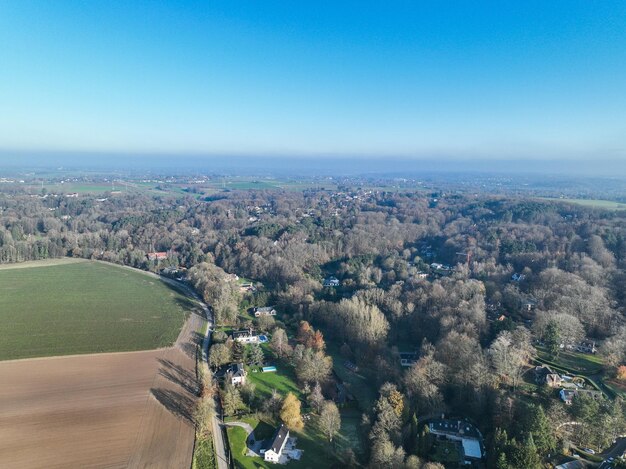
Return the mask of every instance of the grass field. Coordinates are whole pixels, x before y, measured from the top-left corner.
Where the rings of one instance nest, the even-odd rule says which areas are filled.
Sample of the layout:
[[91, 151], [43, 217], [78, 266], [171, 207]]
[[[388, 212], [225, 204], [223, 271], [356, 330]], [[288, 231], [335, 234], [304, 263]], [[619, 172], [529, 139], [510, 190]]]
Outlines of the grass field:
[[[290, 461], [287, 468], [314, 469], [322, 467], [337, 467], [338, 461], [332, 454], [333, 448], [317, 430], [314, 423], [307, 423], [303, 432], [291, 432], [289, 437], [297, 437], [296, 448], [303, 450], [302, 460], [298, 461]], [[228, 439], [234, 461], [234, 467], [238, 469], [251, 469], [283, 467], [283, 466], [266, 462], [261, 457], [246, 457], [246, 440], [247, 436], [245, 430], [239, 427], [227, 427]], [[277, 422], [264, 422], [254, 418], [238, 419], [249, 423], [255, 430], [255, 436], [260, 439], [268, 436], [271, 437], [278, 424]], [[257, 435], [257, 428], [263, 429], [263, 434]], [[272, 433], [265, 432], [266, 428], [272, 428]]]
[[626, 210], [626, 204], [614, 201], [605, 200], [597, 199], [547, 199], [550, 200], [555, 200], [570, 203], [576, 204], [592, 208], [597, 208], [613, 210]]
[[28, 264], [16, 264], [14, 269], [4, 266], [0, 272], [0, 360], [61, 355], [122, 351], [145, 350], [168, 346], [174, 342], [192, 305], [186, 297], [155, 278], [139, 272], [108, 264], [88, 261], [60, 264], [52, 260], [50, 264], [39, 263], [30, 268], [22, 268]]
[[602, 357], [598, 355], [586, 354], [562, 350], [556, 358], [551, 357], [546, 351], [544, 347], [537, 346], [538, 358], [547, 362], [551, 362], [564, 369], [576, 374], [583, 374], [588, 375], [600, 373], [603, 371], [603, 364]]

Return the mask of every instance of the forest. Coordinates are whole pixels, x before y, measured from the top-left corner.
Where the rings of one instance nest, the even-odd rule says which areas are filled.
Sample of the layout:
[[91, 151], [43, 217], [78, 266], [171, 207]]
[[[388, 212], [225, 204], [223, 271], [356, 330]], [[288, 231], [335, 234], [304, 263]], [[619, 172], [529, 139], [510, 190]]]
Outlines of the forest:
[[[33, 195], [18, 189], [0, 192], [0, 264], [67, 256], [102, 260], [186, 278], [215, 310], [218, 324], [235, 328], [253, 326], [272, 334], [275, 353], [288, 355], [304, 394], [319, 404], [332, 368], [325, 355], [339, 356], [369, 374], [374, 400], [370, 405], [359, 401], [365, 455], [345, 455], [345, 464], [409, 468], [438, 467], [434, 440], [425, 421], [442, 414], [474, 423], [484, 437], [485, 457], [477, 467], [521, 469], [547, 467], [587, 447], [600, 453], [626, 432], [626, 305], [626, 211], [609, 211], [570, 203], [516, 196], [414, 191], [385, 191], [346, 186], [335, 190], [232, 190], [201, 198], [187, 194], [109, 193], [74, 197], [46, 191]], [[577, 375], [584, 384], [568, 406], [554, 388], [537, 379], [542, 367], [551, 367], [550, 374]], [[242, 307], [273, 305], [280, 313], [280, 318], [242, 318]], [[232, 276], [250, 279], [257, 287], [243, 292]], [[324, 288], [324, 278], [335, 277], [338, 285]], [[293, 331], [298, 343], [290, 345], [285, 331]], [[265, 411], [280, 412], [267, 401]], [[408, 366], [399, 364], [408, 353]]]

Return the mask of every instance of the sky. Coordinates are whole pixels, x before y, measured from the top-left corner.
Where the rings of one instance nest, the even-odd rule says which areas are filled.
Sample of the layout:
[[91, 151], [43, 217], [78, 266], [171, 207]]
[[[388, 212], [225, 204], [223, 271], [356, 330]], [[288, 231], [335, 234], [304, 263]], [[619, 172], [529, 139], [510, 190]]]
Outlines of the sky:
[[69, 152], [300, 156], [351, 156], [462, 159], [626, 159], [626, 3], [622, 1], [375, 1], [204, 1], [200, 2], [56, 1], [3, 0], [0, 4], [0, 151]]

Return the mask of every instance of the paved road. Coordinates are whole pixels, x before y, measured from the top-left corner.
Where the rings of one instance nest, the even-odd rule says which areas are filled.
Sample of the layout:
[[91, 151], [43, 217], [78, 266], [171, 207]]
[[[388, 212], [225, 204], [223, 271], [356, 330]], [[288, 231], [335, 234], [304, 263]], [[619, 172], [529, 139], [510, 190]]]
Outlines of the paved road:
[[[214, 448], [216, 456], [217, 464], [218, 469], [228, 469], [229, 465], [223, 433], [222, 421], [220, 417], [220, 405], [216, 395], [214, 403], [214, 410], [212, 420], [212, 431]], [[203, 309], [208, 324], [202, 346], [202, 362], [207, 376], [211, 376], [211, 371], [208, 365], [208, 353], [211, 337], [211, 331], [214, 326], [214, 317], [212, 309], [205, 304], [198, 296], [195, 292], [186, 285], [176, 282], [183, 287], [196, 299]]]
[[626, 437], [619, 437], [616, 441], [611, 447], [601, 454], [601, 455], [605, 460], [599, 467], [599, 469], [607, 469], [610, 465], [607, 460], [609, 458], [616, 458], [621, 456], [626, 450]]

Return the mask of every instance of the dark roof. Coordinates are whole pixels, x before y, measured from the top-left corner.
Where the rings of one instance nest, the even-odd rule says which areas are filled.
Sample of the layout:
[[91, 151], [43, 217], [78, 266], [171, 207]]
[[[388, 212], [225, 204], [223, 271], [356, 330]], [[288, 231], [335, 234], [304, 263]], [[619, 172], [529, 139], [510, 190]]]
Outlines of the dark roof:
[[270, 445], [269, 449], [273, 450], [275, 453], [279, 453], [285, 441], [289, 434], [287, 427], [282, 423], [277, 430]]
[[233, 331], [232, 334], [233, 338], [253, 336], [253, 332], [252, 329], [243, 329], [241, 330]]

